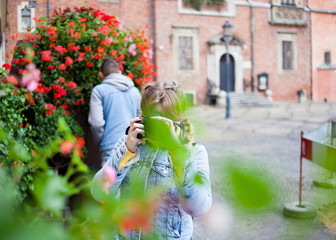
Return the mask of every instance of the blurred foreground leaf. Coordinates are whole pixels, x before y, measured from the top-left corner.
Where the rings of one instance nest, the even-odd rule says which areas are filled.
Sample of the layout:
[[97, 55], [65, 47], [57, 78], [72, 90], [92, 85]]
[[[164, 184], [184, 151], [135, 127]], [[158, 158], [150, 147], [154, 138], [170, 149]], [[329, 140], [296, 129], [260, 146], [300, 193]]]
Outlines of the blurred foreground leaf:
[[248, 162], [235, 159], [236, 160], [231, 160], [224, 166], [223, 173], [223, 180], [225, 184], [229, 184], [228, 190], [223, 193], [227, 196], [231, 197], [234, 202], [238, 208], [253, 209], [259, 209], [263, 208], [268, 207], [272, 204], [274, 199], [276, 199], [277, 191], [277, 184], [274, 182], [275, 180], [267, 169], [259, 166], [254, 165]]

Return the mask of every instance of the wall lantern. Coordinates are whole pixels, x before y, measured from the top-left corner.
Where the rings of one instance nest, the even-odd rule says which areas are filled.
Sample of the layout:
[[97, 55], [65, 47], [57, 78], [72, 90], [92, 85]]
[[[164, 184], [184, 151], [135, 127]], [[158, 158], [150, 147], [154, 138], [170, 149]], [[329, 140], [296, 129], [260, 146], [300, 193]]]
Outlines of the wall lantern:
[[261, 91], [266, 91], [268, 88], [268, 74], [266, 73], [262, 73], [258, 74], [258, 90]]

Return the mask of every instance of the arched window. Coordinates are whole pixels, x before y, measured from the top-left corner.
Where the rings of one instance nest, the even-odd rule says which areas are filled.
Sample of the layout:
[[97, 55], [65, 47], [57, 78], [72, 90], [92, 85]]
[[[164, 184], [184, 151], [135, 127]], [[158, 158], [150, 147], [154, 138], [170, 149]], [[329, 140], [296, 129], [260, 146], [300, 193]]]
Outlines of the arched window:
[[29, 7], [29, 2], [21, 2], [21, 6], [20, 4], [17, 8], [17, 14], [18, 20], [17, 18], [18, 26], [18, 32], [27, 32], [27, 28], [34, 28], [34, 21], [32, 20], [35, 16], [35, 9]]
[[31, 28], [31, 11], [26, 5], [21, 11], [21, 30], [24, 31], [28, 28]]

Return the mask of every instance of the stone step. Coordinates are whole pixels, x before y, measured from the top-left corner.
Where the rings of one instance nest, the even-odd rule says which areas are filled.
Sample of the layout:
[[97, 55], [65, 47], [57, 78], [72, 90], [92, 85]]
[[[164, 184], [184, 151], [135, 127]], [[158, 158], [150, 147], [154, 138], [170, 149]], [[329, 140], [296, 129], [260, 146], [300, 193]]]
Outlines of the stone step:
[[[248, 92], [238, 93], [232, 92], [230, 93], [231, 107], [244, 107], [265, 106], [272, 106], [272, 101], [271, 101], [260, 94], [261, 93], [255, 92]], [[222, 96], [217, 98], [217, 105], [220, 106], [226, 106], [226, 96]]]

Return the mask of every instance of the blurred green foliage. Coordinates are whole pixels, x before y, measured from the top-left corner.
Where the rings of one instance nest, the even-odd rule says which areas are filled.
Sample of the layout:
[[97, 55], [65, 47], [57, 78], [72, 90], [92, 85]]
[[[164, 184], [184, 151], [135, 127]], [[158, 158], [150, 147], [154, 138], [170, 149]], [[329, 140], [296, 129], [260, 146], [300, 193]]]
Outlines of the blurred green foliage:
[[[11, 170], [19, 171], [22, 166], [12, 168], [7, 165], [0, 165], [0, 233], [1, 239], [10, 240], [23, 239], [27, 240], [46, 239], [110, 239], [118, 232], [126, 236], [132, 227], [142, 227], [144, 231], [144, 239], [153, 239], [150, 230], [155, 204], [161, 189], [153, 189], [147, 192], [143, 191], [143, 183], [135, 181], [127, 195], [120, 200], [104, 192], [100, 185], [105, 200], [100, 204], [91, 197], [90, 186], [92, 177], [86, 165], [81, 161], [79, 148], [75, 147], [80, 141], [72, 135], [71, 130], [64, 119], [60, 117], [57, 121], [57, 130], [63, 134], [48, 140], [45, 146], [36, 148], [36, 154], [34, 158], [25, 148], [23, 144], [14, 140], [10, 134], [0, 128], [1, 141], [8, 143], [9, 151], [12, 151], [11, 145], [21, 153], [11, 155], [13, 161], [18, 161], [18, 158], [27, 160], [27, 165], [31, 169], [35, 169], [33, 181], [35, 187], [26, 191], [33, 197], [22, 201], [17, 197], [20, 192], [17, 186], [17, 179], [20, 175], [12, 174]], [[72, 150], [70, 162], [64, 175], [59, 175], [49, 167], [47, 160], [60, 152], [64, 142], [70, 142], [75, 144]]]
[[257, 165], [237, 157], [229, 160], [225, 163], [222, 172], [222, 178], [227, 187], [225, 189], [223, 193], [226, 197], [230, 198], [236, 209], [251, 211], [249, 210], [265, 210], [270, 208], [276, 202], [273, 200], [277, 199], [277, 195], [279, 191], [276, 180], [271, 174], [271, 172], [265, 170], [265, 167], [260, 167]]

